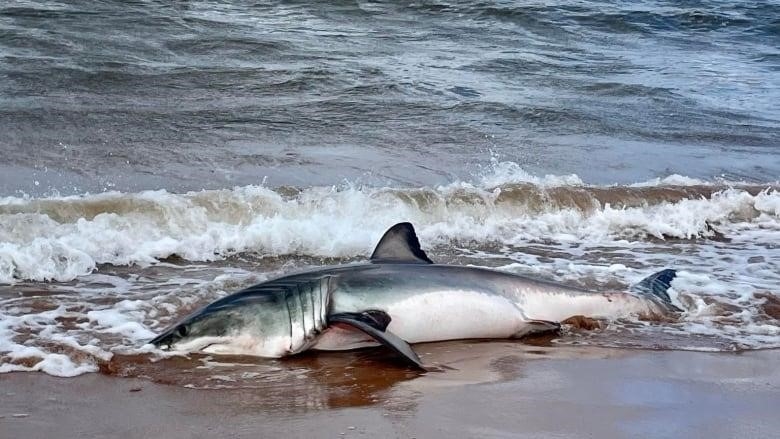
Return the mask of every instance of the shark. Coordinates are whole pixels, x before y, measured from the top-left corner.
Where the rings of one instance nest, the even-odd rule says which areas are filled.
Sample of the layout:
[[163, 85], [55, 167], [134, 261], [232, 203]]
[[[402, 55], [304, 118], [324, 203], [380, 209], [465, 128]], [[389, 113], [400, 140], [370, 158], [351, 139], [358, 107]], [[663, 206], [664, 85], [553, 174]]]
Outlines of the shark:
[[463, 339], [510, 339], [559, 330], [562, 321], [575, 316], [609, 320], [634, 317], [659, 319], [678, 314], [681, 310], [673, 304], [668, 292], [677, 271], [667, 268], [649, 276], [628, 290], [600, 292], [502, 271], [472, 266], [436, 264], [423, 251], [412, 223], [404, 222], [395, 225], [385, 232], [367, 262], [324, 267], [286, 275], [254, 285], [210, 303], [169, 327], [149, 342], [161, 349], [215, 354], [248, 355], [272, 358], [286, 357], [310, 350], [349, 350], [384, 344], [412, 367], [427, 370], [411, 344]]

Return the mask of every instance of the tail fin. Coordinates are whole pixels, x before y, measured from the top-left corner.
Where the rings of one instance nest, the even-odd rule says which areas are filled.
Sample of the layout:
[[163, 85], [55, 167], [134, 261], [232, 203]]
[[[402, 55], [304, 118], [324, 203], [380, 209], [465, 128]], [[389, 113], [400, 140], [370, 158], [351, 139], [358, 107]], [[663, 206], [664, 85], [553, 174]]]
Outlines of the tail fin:
[[631, 291], [642, 295], [646, 295], [659, 300], [665, 305], [673, 311], [681, 312], [681, 309], [672, 304], [671, 299], [667, 291], [671, 287], [671, 283], [678, 273], [673, 269], [665, 269], [647, 277], [637, 284], [632, 287]]

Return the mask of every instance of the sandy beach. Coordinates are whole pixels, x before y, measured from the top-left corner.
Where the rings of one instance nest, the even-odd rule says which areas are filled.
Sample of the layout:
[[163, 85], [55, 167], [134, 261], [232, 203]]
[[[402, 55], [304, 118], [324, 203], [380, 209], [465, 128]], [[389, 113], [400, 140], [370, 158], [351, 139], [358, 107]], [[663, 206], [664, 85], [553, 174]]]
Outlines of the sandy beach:
[[466, 437], [615, 438], [628, 437], [773, 438], [780, 429], [777, 409], [780, 405], [780, 350], [739, 353], [714, 353], [554, 347], [543, 348], [507, 343], [473, 343], [430, 345], [423, 358], [446, 361], [449, 369], [420, 376], [406, 370], [359, 360], [365, 353], [305, 357], [289, 367], [324, 365], [314, 383], [310, 376], [284, 383], [286, 391], [261, 385], [229, 389], [193, 389], [177, 384], [159, 384], [147, 379], [114, 377], [92, 373], [69, 379], [56, 378], [38, 373], [15, 373], [0, 376], [0, 431], [3, 437], [44, 438], [161, 437], [165, 438], [362, 437], [433, 438]]

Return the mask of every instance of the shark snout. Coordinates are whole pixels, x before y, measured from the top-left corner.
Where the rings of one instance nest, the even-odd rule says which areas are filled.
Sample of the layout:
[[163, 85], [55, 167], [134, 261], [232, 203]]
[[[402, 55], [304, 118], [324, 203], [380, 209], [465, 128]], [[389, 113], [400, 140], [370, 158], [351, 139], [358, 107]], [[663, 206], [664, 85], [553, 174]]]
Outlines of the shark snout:
[[182, 338], [187, 335], [187, 327], [183, 324], [173, 326], [150, 341], [149, 343], [154, 345], [160, 348], [164, 348], [169, 349], [178, 341]]

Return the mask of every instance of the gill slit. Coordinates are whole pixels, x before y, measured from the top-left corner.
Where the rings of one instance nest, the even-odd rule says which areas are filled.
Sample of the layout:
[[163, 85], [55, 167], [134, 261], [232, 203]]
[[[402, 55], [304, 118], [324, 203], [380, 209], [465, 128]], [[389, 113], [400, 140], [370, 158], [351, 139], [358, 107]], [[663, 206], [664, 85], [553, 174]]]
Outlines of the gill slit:
[[291, 313], [290, 304], [287, 296], [289, 291], [288, 289], [283, 289], [283, 299], [287, 308], [288, 313], [289, 331], [289, 345], [288, 352], [292, 352], [293, 340], [293, 336], [292, 317]]
[[315, 313], [315, 307], [313, 294], [314, 290], [314, 286], [310, 283], [307, 287], [308, 290], [307, 295], [309, 300], [310, 306], [311, 320], [313, 325], [312, 332], [312, 337], [319, 333], [318, 327], [319, 325]]
[[330, 308], [329, 299], [331, 291], [331, 282], [332, 276], [328, 276], [325, 283], [326, 287], [325, 296], [323, 300], [322, 315], [323, 320], [327, 322], [327, 316], [330, 310], [328, 309]]
[[294, 293], [292, 293], [296, 296], [301, 315], [301, 324], [303, 331], [303, 335], [304, 341], [306, 338], [306, 322], [304, 314], [304, 310], [302, 301], [301, 296], [301, 292], [300, 287], [297, 283], [292, 289], [294, 289]]
[[325, 280], [321, 278], [317, 284], [318, 304], [317, 317], [320, 321], [323, 328], [327, 325], [326, 321], [322, 319], [323, 311], [324, 302], [323, 304], [322, 286], [324, 281]]

